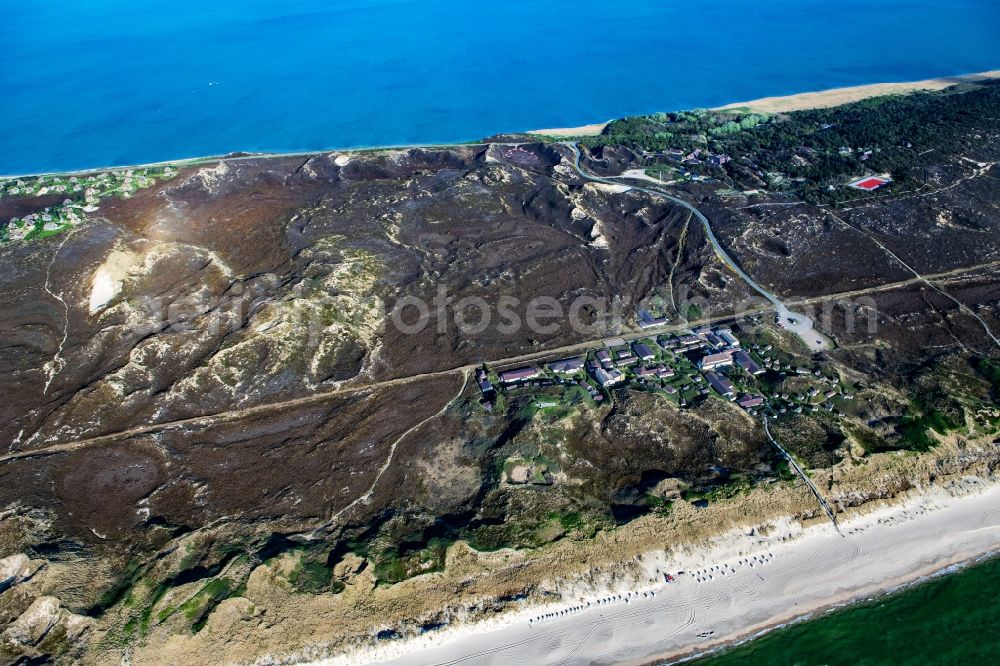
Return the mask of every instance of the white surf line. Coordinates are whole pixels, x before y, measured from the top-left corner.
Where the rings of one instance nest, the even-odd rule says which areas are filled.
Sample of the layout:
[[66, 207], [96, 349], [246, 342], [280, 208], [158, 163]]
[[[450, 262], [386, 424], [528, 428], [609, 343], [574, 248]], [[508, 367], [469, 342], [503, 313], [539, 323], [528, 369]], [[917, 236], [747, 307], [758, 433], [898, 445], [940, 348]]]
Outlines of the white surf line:
[[[738, 528], [712, 538], [696, 549], [671, 546], [642, 555], [635, 576], [604, 576], [601, 583], [570, 579], [556, 591], [563, 601], [529, 606], [470, 624], [458, 624], [411, 638], [387, 641], [312, 663], [333, 666], [388, 662], [400, 666], [434, 664], [536, 664], [649, 663], [658, 659], [676, 660], [741, 640], [821, 611], [891, 591], [996, 550], [1000, 533], [1000, 486], [971, 477], [948, 485], [927, 487], [899, 503], [850, 517], [844, 524], [847, 537], [841, 537], [826, 523], [806, 527], [790, 517], [772, 520], [763, 531]], [[659, 573], [671, 571], [675, 580], [667, 583]]]
[[57, 295], [50, 289], [51, 270], [61, 250], [65, 244], [72, 236], [75, 230], [71, 230], [63, 239], [56, 249], [47, 267], [44, 289], [47, 293], [62, 304], [64, 311], [64, 323], [62, 336], [57, 350], [53, 358], [43, 366], [48, 377], [43, 390], [43, 395], [47, 394], [52, 381], [65, 366], [65, 360], [61, 357], [68, 337], [69, 317], [69, 307], [63, 297], [64, 291]]
[[868, 238], [886, 253], [918, 279], [956, 304], [961, 311], [977, 320], [982, 326], [989, 338], [1000, 348], [1000, 340], [993, 333], [984, 320], [963, 303], [922, 275], [876, 238], [864, 230], [846, 221], [827, 209], [828, 214], [836, 220], [856, 232]]

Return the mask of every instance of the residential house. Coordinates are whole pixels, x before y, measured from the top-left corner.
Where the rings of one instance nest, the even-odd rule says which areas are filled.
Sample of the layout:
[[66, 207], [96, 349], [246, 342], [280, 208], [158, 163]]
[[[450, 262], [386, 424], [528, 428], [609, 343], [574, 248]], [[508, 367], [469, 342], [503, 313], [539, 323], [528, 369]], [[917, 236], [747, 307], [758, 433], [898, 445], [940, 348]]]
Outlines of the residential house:
[[622, 372], [616, 369], [612, 369], [606, 370], [600, 367], [592, 370], [591, 374], [596, 382], [601, 386], [605, 388], [621, 382], [624, 378]]
[[648, 310], [642, 309], [637, 312], [637, 322], [640, 328], [644, 329], [662, 325], [666, 323], [667, 321], [666, 317], [654, 317]]
[[736, 364], [751, 374], [756, 375], [762, 374], [764, 371], [750, 356], [745, 350], [740, 349], [733, 354], [733, 359]]
[[713, 389], [721, 395], [731, 400], [735, 398], [735, 391], [732, 383], [728, 378], [713, 372], [706, 372], [705, 377]]
[[678, 338], [670, 336], [661, 336], [658, 340], [659, 345], [666, 350], [671, 350], [675, 349], [680, 346], [680, 342]]
[[633, 365], [640, 360], [628, 353], [625, 353], [618, 357], [614, 364], [618, 367], [627, 367]]
[[500, 381], [505, 384], [512, 384], [516, 383], [537, 377], [540, 373], [539, 369], [535, 367], [531, 366], [499, 373]]
[[724, 341], [727, 346], [734, 347], [740, 347], [741, 345], [739, 339], [735, 337], [730, 328], [721, 328], [716, 330], [716, 334]]
[[652, 360], [655, 356], [654, 352], [645, 344], [640, 342], [633, 344], [632, 349], [635, 355], [643, 361]]
[[667, 366], [661, 364], [656, 368], [657, 376], [662, 379], [672, 378], [675, 374], [673, 369]]
[[679, 346], [685, 348], [694, 348], [703, 344], [702, 340], [699, 336], [692, 334], [687, 334], [678, 338]]
[[570, 374], [578, 372], [582, 370], [584, 366], [584, 360], [580, 357], [576, 357], [574, 358], [570, 358], [558, 360], [548, 364], [548, 368], [553, 372], [559, 374]]
[[717, 368], [729, 366], [733, 364], [732, 352], [729, 350], [706, 355], [699, 361], [698, 367], [702, 370], [707, 371], [712, 370]]
[[488, 380], [486, 372], [482, 369], [477, 369], [476, 374], [476, 379], [481, 390], [484, 395], [494, 390], [492, 383]]

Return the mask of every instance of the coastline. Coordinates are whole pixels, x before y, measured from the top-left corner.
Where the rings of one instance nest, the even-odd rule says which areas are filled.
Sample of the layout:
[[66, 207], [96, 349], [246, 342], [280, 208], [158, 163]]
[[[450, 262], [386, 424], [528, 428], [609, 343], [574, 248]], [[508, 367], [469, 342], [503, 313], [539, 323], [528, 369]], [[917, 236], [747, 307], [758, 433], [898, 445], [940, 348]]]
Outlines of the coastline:
[[[738, 528], [708, 540], [707, 546], [643, 554], [640, 579], [569, 585], [559, 592], [567, 602], [527, 607], [488, 621], [457, 626], [315, 662], [316, 666], [344, 666], [371, 663], [403, 665], [423, 663], [505, 663], [543, 652], [547, 663], [604, 661], [637, 664], [683, 661], [750, 640], [781, 626], [809, 619], [830, 610], [892, 592], [992, 554], [1000, 541], [1000, 485], [967, 478], [946, 487], [931, 486], [910, 494], [901, 502], [861, 511], [842, 524], [843, 538], [827, 522], [806, 527], [786, 517], [759, 528]], [[677, 581], [650, 583], [656, 571], [673, 572]], [[624, 598], [602, 604], [597, 600], [619, 595]], [[539, 614], [557, 615], [539, 620]], [[755, 566], [739, 565], [745, 559]]]
[[935, 78], [912, 82], [878, 83], [763, 98], [744, 102], [731, 103], [715, 108], [719, 110], [734, 109], [746, 109], [752, 111], [768, 113], [779, 113], [832, 107], [878, 96], [894, 94], [906, 94], [921, 91], [936, 91], [960, 84], [973, 84], [986, 81], [1000, 79], [1000, 69], [955, 76]]
[[701, 652], [663, 657], [656, 657], [650, 664], [675, 663], [685, 663], [716, 655], [752, 642], [769, 634], [774, 631], [819, 619], [828, 614], [851, 607], [856, 604], [877, 601], [898, 593], [902, 593], [939, 578], [955, 574], [993, 559], [1000, 558], [1000, 545], [998, 548], [970, 558], [943, 565], [924, 575], [918, 575], [914, 578], [908, 577], [895, 586], [891, 585], [877, 590], [870, 594], [860, 594], [840, 603], [834, 603], [783, 622], [776, 623], [763, 628], [758, 631], [739, 636]]
[[[828, 108], [880, 95], [909, 93], [926, 90], [939, 90], [961, 83], [973, 84], [979, 82], [1000, 79], [1000, 70], [989, 71], [909, 82], [887, 83], [876, 83], [764, 98], [750, 101], [731, 103], [712, 108], [717, 110], [740, 109], [769, 113], [777, 113], [818, 108]], [[137, 169], [169, 166], [180, 167], [250, 158], [279, 158], [342, 153], [346, 154], [377, 151], [403, 150], [417, 148], [427, 149], [482, 145], [483, 141], [478, 139], [462, 142], [395, 144], [333, 148], [318, 150], [260, 151], [233, 151], [240, 154], [230, 154], [187, 157], [143, 163], [102, 166], [73, 170], [60, 170], [29, 173], [0, 174], [0, 179], [79, 175], [116, 169]], [[574, 127], [536, 129], [509, 133], [562, 139], [598, 135], [611, 120]]]
[[[761, 98], [755, 100], [729, 103], [712, 108], [716, 110], [743, 110], [766, 113], [783, 113], [795, 111], [833, 107], [877, 96], [941, 90], [951, 86], [964, 83], [969, 84], [1000, 79], [1000, 70], [990, 70], [982, 72], [906, 82], [882, 82]], [[528, 130], [528, 134], [563, 138], [596, 135], [611, 121], [574, 127]]]

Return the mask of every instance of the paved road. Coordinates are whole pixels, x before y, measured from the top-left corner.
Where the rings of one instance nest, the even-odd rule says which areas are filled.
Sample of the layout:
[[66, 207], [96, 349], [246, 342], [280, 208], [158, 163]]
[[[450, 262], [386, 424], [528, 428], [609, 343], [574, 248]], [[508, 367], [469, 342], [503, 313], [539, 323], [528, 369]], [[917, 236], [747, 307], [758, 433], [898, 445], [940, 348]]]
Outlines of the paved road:
[[[831, 345], [827, 338], [814, 329], [812, 320], [804, 315], [793, 312], [774, 294], [762, 286], [743, 270], [736, 261], [732, 259], [718, 240], [707, 217], [693, 205], [682, 199], [657, 189], [632, 185], [632, 189], [668, 200], [687, 209], [700, 221], [711, 244], [718, 257], [750, 287], [773, 305], [780, 323], [785, 328], [797, 334], [810, 349], [817, 351], [828, 349]], [[564, 142], [574, 153], [574, 169], [585, 179], [606, 184], [621, 185], [621, 177], [605, 178], [591, 174], [583, 170], [580, 164], [581, 154], [576, 144], [572, 142]], [[643, 180], [656, 181], [653, 177], [647, 177]]]
[[[439, 370], [365, 384], [345, 384], [332, 389], [282, 401], [152, 424], [101, 435], [63, 442], [57, 442], [35, 449], [10, 452], [0, 456], [0, 464], [20, 459], [48, 456], [128, 438], [191, 426], [202, 426], [293, 407], [320, 403], [335, 397], [366, 392], [473, 370], [481, 364], [477, 362]], [[910, 269], [916, 275], [912, 279], [826, 295], [792, 300], [785, 304], [759, 285], [736, 265], [717, 241], [705, 216], [693, 206], [684, 201], [666, 193], [645, 188], [634, 188], [669, 200], [689, 210], [701, 222], [721, 259], [753, 288], [764, 296], [770, 305], [744, 311], [741, 315], [761, 314], [774, 310], [778, 303], [790, 313], [788, 306], [809, 305], [901, 288], [913, 284], [960, 275], [974, 270], [1000, 267], [1000, 262], [989, 262], [936, 274], [920, 274]], [[500, 359], [482, 359], [492, 367], [502, 368], [580, 352], [601, 344], [603, 337]], [[720, 316], [703, 318], [680, 324], [660, 326], [621, 336], [628, 340], [676, 332], [732, 319], [733, 313]], [[588, 174], [579, 167], [579, 149], [573, 144], [567, 143], [576, 156], [576, 167], [581, 176], [589, 180], [617, 185], [622, 183]]]

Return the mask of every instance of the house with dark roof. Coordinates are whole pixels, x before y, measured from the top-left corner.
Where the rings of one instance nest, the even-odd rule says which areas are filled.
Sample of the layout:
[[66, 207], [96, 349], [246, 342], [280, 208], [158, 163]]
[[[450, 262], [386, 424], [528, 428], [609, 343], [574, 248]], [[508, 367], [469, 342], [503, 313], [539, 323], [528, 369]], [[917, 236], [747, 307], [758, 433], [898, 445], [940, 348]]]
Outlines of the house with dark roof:
[[580, 357], [575, 357], [554, 361], [548, 364], [548, 368], [553, 372], [559, 374], [570, 374], [578, 372], [582, 370], [584, 366], [584, 360]]
[[654, 353], [646, 344], [639, 342], [633, 344], [632, 349], [635, 355], [640, 359], [645, 361], [653, 359], [656, 355]]
[[680, 346], [680, 342], [678, 338], [671, 336], [661, 336], [658, 338], [658, 342], [661, 347], [666, 350], [671, 350], [675, 349]]
[[727, 345], [724, 340], [713, 332], [708, 332], [702, 337], [709, 346], [716, 349], [723, 348]]
[[762, 405], [764, 401], [763, 397], [746, 394], [739, 397], [736, 404], [745, 409], [750, 409]]
[[640, 360], [630, 354], [622, 354], [615, 362], [616, 367], [627, 367], [636, 364]]
[[667, 321], [665, 317], [655, 317], [645, 309], [638, 310], [637, 321], [640, 328], [644, 329], [662, 325]]
[[678, 338], [679, 347], [692, 348], [703, 344], [702, 340], [699, 336], [692, 334], [687, 334]]
[[728, 378], [713, 372], [707, 372], [704, 376], [713, 389], [721, 395], [731, 400], [735, 398], [735, 391], [732, 383]]
[[674, 370], [668, 366], [662, 365], [657, 366], [656, 371], [658, 377], [664, 379], [673, 377], [675, 374]]
[[537, 377], [540, 373], [539, 369], [532, 366], [526, 367], [499, 373], [500, 381], [505, 384], [511, 384], [516, 383]]
[[741, 349], [733, 353], [733, 359], [737, 365], [752, 374], [757, 375], [762, 374], [764, 371], [750, 356], [745, 350]]
[[481, 390], [484, 395], [494, 390], [492, 383], [488, 380], [486, 372], [482, 369], [477, 369], [476, 374], [477, 382]]

